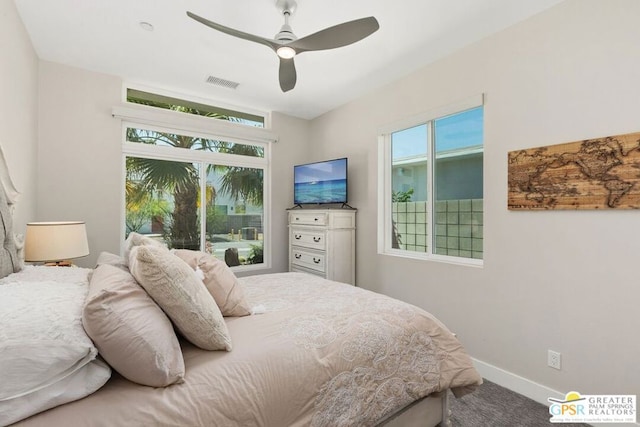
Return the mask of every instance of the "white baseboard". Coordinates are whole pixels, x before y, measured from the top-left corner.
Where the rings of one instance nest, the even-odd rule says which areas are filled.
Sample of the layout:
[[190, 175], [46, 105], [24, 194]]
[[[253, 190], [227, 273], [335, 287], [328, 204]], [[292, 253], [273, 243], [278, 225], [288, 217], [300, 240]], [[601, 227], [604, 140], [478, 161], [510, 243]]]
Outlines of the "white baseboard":
[[565, 394], [512, 373], [477, 359], [473, 359], [474, 365], [482, 377], [503, 387], [516, 392], [544, 405], [549, 406], [548, 398], [552, 398], [564, 400]]
[[[548, 398], [553, 398], [563, 400], [566, 394], [540, 384], [482, 361], [473, 358], [474, 366], [482, 377], [501, 386], [525, 396], [548, 407], [549, 405]], [[623, 425], [640, 427], [639, 423], [620, 424], [608, 423], [593, 423], [593, 427], [619, 427]]]

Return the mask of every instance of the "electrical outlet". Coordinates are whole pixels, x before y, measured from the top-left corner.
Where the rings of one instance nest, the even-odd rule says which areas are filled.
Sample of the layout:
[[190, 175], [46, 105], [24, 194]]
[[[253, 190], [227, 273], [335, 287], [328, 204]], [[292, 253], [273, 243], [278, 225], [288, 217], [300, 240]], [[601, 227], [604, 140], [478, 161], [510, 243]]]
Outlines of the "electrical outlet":
[[548, 366], [558, 370], [562, 369], [561, 368], [561, 353], [549, 349], [548, 352]]

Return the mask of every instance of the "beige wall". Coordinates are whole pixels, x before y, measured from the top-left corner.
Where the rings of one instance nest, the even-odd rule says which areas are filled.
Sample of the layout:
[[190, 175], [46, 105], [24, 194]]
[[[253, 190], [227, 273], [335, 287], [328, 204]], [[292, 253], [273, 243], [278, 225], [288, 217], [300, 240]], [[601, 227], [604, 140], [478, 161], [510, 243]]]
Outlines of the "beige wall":
[[[640, 289], [637, 260], [640, 249], [640, 217], [637, 211], [508, 212], [507, 207], [507, 151], [610, 135], [640, 131], [640, 25], [640, 2], [633, 0], [569, 0], [545, 12], [433, 64], [408, 77], [313, 120], [311, 127], [311, 146], [317, 159], [349, 155], [350, 203], [358, 209], [357, 252], [357, 284], [403, 299], [431, 311], [455, 331], [475, 358], [561, 392], [577, 390], [585, 394], [640, 393], [639, 341], [640, 321], [637, 311]], [[483, 269], [377, 255], [376, 250], [377, 192], [377, 129], [382, 125], [481, 93], [485, 93], [485, 264]], [[547, 348], [562, 352], [563, 364], [561, 372], [546, 366]]]
[[111, 108], [120, 103], [122, 86], [119, 78], [69, 67], [41, 60], [39, 76], [40, 93], [39, 100], [39, 113], [38, 218], [48, 221], [81, 220], [86, 221], [90, 255], [75, 262], [82, 266], [93, 266], [100, 251], [119, 252], [122, 184], [121, 129], [120, 122], [111, 116]]
[[272, 239], [273, 265], [273, 271], [288, 271], [288, 221], [286, 209], [293, 206], [293, 165], [302, 163], [308, 160], [308, 148], [309, 122], [282, 114], [274, 113], [272, 117], [272, 127], [279, 137], [279, 141], [272, 146], [272, 213], [272, 229], [273, 235]]
[[36, 220], [36, 169], [38, 126], [37, 102], [38, 92], [38, 59], [12, 0], [0, 0], [0, 145], [4, 151], [15, 186], [21, 192], [14, 214], [14, 231], [19, 234], [24, 233], [27, 222]]
[[[121, 103], [123, 81], [118, 77], [101, 74], [54, 63], [41, 61], [39, 77], [40, 86], [39, 111], [40, 123], [38, 207], [38, 217], [44, 220], [86, 220], [91, 255], [76, 262], [82, 266], [93, 266], [100, 251], [119, 252], [122, 197], [122, 133], [121, 122], [111, 116], [112, 107]], [[284, 271], [288, 268], [287, 249], [286, 208], [291, 206], [293, 179], [290, 166], [305, 154], [309, 122], [274, 113], [272, 129], [280, 138], [273, 146], [272, 157], [272, 271]]]

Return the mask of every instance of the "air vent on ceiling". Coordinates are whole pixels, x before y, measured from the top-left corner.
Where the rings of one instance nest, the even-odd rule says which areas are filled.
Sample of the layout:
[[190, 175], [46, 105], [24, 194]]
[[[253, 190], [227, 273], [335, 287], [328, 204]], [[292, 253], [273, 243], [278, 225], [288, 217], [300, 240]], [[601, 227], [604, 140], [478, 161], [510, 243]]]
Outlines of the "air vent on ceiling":
[[209, 76], [206, 80], [207, 83], [224, 87], [231, 89], [235, 89], [238, 87], [239, 83], [213, 76]]

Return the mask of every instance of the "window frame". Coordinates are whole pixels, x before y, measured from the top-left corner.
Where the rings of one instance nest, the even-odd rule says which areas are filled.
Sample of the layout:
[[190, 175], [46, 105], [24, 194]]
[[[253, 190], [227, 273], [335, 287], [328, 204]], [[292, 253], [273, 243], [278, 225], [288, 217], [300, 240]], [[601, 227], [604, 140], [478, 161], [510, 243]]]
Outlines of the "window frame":
[[[121, 254], [124, 250], [126, 219], [126, 195], [125, 191], [126, 175], [126, 157], [140, 157], [171, 161], [196, 163], [200, 165], [200, 191], [206, 191], [206, 165], [211, 164], [263, 169], [263, 263], [230, 267], [237, 272], [251, 271], [269, 269], [272, 265], [271, 201], [271, 153], [270, 144], [275, 140], [265, 133], [263, 128], [245, 127], [242, 132], [249, 137], [229, 136], [225, 131], [228, 124], [213, 121], [206, 126], [188, 126], [189, 119], [176, 126], [173, 122], [168, 123], [163, 120], [165, 111], [159, 110], [157, 116], [153, 111], [147, 112], [142, 116], [133, 115], [133, 117], [116, 116], [121, 119], [122, 166], [121, 187], [121, 207], [120, 232]], [[127, 128], [139, 128], [154, 131], [172, 133], [248, 145], [259, 146], [264, 149], [264, 157], [255, 157], [195, 150], [166, 146], [143, 144], [127, 141]], [[206, 238], [206, 221], [200, 220], [200, 244], [202, 248]], [[201, 205], [200, 218], [206, 218], [206, 205]], [[219, 133], [214, 130], [219, 127], [224, 131]], [[208, 119], [194, 116], [197, 119]]]
[[[377, 253], [383, 255], [477, 267], [482, 267], [485, 259], [480, 259], [443, 255], [434, 253], [434, 225], [435, 187], [435, 150], [433, 145], [434, 137], [433, 124], [435, 120], [475, 108], [484, 106], [484, 95], [480, 94], [472, 97], [385, 125], [378, 130], [378, 218], [377, 241]], [[411, 128], [420, 125], [427, 125], [427, 164], [428, 170], [427, 195], [427, 223], [429, 227], [429, 241], [427, 252], [421, 252], [392, 248], [392, 133]], [[483, 165], [484, 163], [484, 141], [483, 143]]]
[[[128, 90], [132, 90], [146, 92], [155, 95], [182, 100], [188, 103], [193, 103], [207, 105], [215, 109], [225, 110], [233, 112], [245, 113], [249, 115], [258, 116], [264, 118], [262, 127], [255, 127], [233, 122], [220, 121], [223, 123], [231, 124], [235, 126], [251, 128], [263, 130], [271, 128], [271, 116], [269, 112], [251, 108], [241, 107], [221, 101], [205, 98], [198, 96], [167, 90], [130, 81], [124, 83], [122, 87], [121, 100], [123, 105], [130, 106], [138, 106], [160, 111], [171, 111], [155, 107], [145, 106], [141, 104], [127, 102]], [[219, 120], [201, 116], [195, 116], [183, 113], [173, 112], [188, 117], [200, 117], [210, 121], [219, 121]]]

